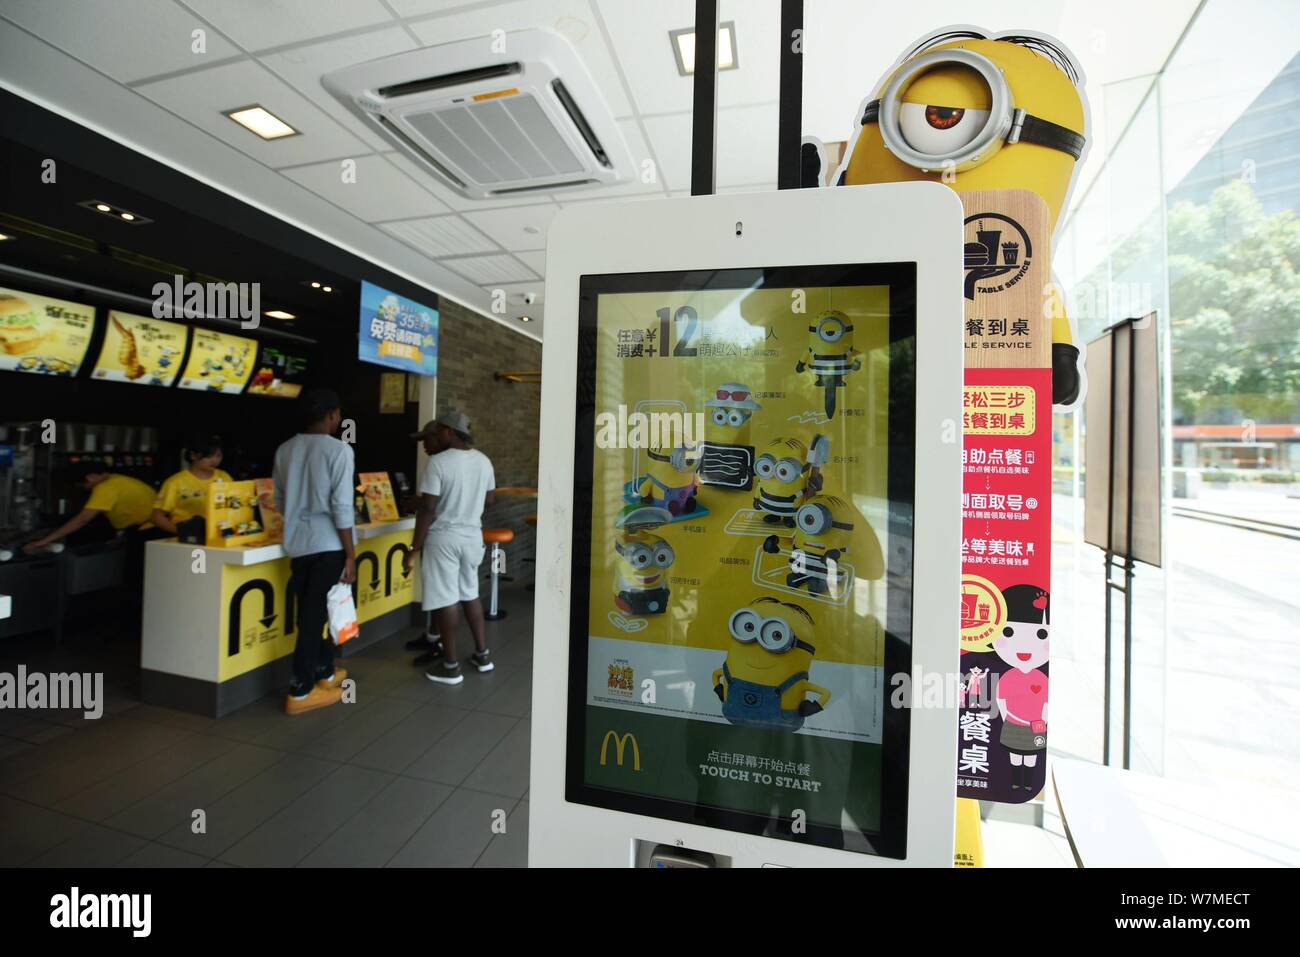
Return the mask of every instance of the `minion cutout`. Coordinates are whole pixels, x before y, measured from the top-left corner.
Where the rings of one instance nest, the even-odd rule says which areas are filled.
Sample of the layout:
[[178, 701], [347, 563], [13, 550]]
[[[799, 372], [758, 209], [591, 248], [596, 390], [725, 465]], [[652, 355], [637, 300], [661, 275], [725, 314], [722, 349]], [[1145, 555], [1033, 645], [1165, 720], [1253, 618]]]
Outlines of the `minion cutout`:
[[765, 445], [755, 462], [753, 470], [757, 487], [753, 505], [767, 524], [779, 524], [794, 528], [796, 512], [806, 497], [819, 491], [823, 482], [819, 468], [826, 463], [827, 439], [819, 435], [813, 442], [811, 449], [795, 438], [776, 438]]
[[662, 614], [667, 608], [670, 595], [667, 572], [675, 560], [675, 553], [670, 544], [662, 538], [644, 530], [625, 533], [615, 541], [614, 548], [618, 558], [615, 574], [615, 605], [621, 612], [639, 616]]
[[635, 495], [642, 505], [662, 508], [675, 518], [695, 512], [697, 508], [696, 493], [699, 483], [695, 462], [688, 459], [688, 449], [680, 446], [670, 450], [660, 449], [646, 449], [647, 462], [646, 470], [634, 483]]
[[808, 346], [802, 357], [797, 362], [795, 368], [796, 373], [812, 372], [815, 376], [815, 386], [825, 389], [824, 409], [828, 419], [833, 418], [837, 401], [836, 390], [844, 387], [847, 373], [861, 369], [860, 352], [853, 347], [853, 325], [845, 314], [837, 310], [829, 310], [818, 314], [808, 328]]
[[[836, 496], [817, 494], [807, 499], [796, 511], [794, 530], [790, 540], [790, 570], [786, 577], [786, 586], [794, 588], [806, 587], [811, 594], [820, 595], [830, 590], [838, 590], [839, 571], [833, 567], [848, 553], [853, 532], [860, 517], [848, 502]], [[764, 551], [775, 554], [781, 550], [781, 539], [774, 533], [763, 542]]]
[[810, 614], [798, 605], [763, 596], [729, 615], [727, 628], [733, 641], [721, 667], [713, 672], [714, 691], [722, 703], [722, 715], [733, 725], [794, 732], [801, 729], [805, 719], [822, 711], [830, 703], [831, 691], [809, 681], [809, 670], [816, 650], [809, 640], [813, 635], [814, 622]]
[[701, 484], [746, 492], [752, 488], [754, 452], [749, 436], [751, 419], [754, 413], [762, 409], [748, 386], [742, 383], [729, 382], [720, 385], [706, 402], [705, 441], [700, 448], [699, 475]]
[[999, 742], [1008, 754], [1011, 768], [1012, 790], [1036, 790], [1030, 779], [1041, 755], [1046, 751], [1048, 700], [1048, 675], [1040, 668], [1048, 662], [1050, 621], [1048, 592], [1034, 586], [1022, 584], [1003, 589], [1007, 610], [1007, 622], [992, 642], [992, 649], [1008, 668], [997, 677], [995, 701], [1002, 720]]
[[[961, 26], [930, 35], [908, 50], [858, 110], [857, 128], [832, 181], [836, 186], [911, 181], [940, 181], [960, 193], [984, 190], [1028, 189], [1040, 196], [1048, 208], [1052, 231], [1059, 222], [1089, 143], [1089, 123], [1082, 70], [1065, 47], [1045, 36], [1020, 30], [991, 36], [985, 31]], [[1054, 282], [1051, 290], [1053, 405], [1069, 407], [1078, 401], [1082, 386], [1082, 372], [1070, 322]], [[805, 141], [805, 168], [820, 174], [818, 144]]]

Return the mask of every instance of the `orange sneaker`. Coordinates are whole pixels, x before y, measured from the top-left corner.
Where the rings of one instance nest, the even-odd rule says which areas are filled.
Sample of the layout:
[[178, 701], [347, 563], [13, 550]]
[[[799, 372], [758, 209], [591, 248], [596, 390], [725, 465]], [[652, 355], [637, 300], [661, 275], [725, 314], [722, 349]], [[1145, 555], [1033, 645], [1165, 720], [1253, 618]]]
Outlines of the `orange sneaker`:
[[339, 703], [342, 699], [342, 690], [338, 688], [328, 688], [316, 686], [308, 694], [302, 697], [287, 696], [285, 702], [285, 714], [290, 715], [296, 715]]
[[332, 690], [341, 687], [342, 683], [348, 676], [348, 672], [345, 668], [338, 667], [331, 678], [318, 680], [316, 683], [316, 688]]

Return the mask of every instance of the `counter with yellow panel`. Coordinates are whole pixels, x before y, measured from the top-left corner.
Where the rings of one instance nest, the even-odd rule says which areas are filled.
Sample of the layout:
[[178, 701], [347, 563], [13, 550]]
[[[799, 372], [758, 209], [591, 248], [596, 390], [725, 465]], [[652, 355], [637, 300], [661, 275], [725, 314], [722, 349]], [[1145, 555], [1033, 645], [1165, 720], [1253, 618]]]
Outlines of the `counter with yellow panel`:
[[[287, 592], [291, 561], [278, 543], [245, 547], [204, 547], [167, 539], [147, 543], [141, 664], [144, 701], [220, 717], [288, 684], [289, 659], [297, 639], [297, 611]], [[360, 634], [343, 648], [346, 654], [387, 637], [413, 623], [420, 596], [419, 564], [408, 574], [403, 573], [403, 557], [411, 540], [414, 518], [356, 527], [357, 582], [355, 588]]]

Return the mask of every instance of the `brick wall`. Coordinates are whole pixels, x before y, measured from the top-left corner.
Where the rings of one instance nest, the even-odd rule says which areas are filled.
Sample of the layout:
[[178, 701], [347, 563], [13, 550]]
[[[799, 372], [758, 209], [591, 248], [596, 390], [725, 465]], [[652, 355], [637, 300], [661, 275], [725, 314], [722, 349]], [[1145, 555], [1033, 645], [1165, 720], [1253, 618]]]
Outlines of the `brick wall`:
[[[436, 402], [438, 413], [454, 407], [470, 416], [476, 447], [492, 460], [498, 486], [537, 486], [540, 413], [540, 386], [495, 379], [496, 371], [541, 369], [541, 344], [456, 303], [445, 300], [440, 303], [438, 375]], [[507, 549], [507, 572], [518, 580], [531, 580], [535, 566], [521, 559], [535, 557], [535, 529], [525, 523], [525, 517], [536, 512], [536, 499], [531, 497], [500, 497], [484, 517], [484, 527], [511, 527], [516, 539]]]

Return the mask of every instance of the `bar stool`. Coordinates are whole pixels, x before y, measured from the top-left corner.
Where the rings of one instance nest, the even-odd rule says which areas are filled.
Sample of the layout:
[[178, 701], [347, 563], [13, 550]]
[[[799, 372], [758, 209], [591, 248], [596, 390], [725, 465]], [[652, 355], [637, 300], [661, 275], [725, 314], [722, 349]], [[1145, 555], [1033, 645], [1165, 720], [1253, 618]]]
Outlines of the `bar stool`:
[[498, 597], [499, 567], [502, 563], [499, 559], [499, 555], [503, 558], [501, 546], [514, 540], [514, 531], [508, 528], [485, 528], [482, 533], [484, 542], [491, 544], [491, 591], [489, 608], [484, 617], [488, 620], [496, 620], [506, 617], [506, 612], [499, 608]]

